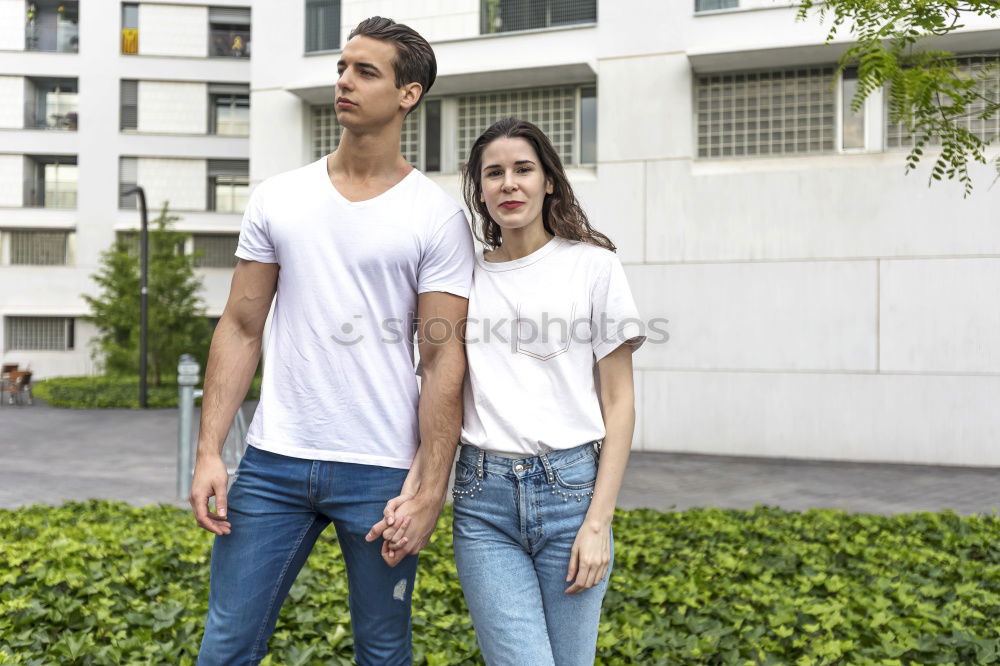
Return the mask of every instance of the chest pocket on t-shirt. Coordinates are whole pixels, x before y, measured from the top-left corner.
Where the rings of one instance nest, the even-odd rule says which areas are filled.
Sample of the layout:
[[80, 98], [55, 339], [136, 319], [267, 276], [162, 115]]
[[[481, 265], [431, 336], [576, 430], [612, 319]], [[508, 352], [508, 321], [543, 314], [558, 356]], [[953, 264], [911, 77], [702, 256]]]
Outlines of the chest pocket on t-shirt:
[[[518, 353], [543, 361], [549, 360], [567, 351], [573, 341], [575, 320], [578, 308], [575, 302], [559, 301], [548, 296], [545, 303], [529, 300], [521, 301], [518, 305], [515, 332], [515, 348]], [[553, 306], [553, 301], [560, 303]]]

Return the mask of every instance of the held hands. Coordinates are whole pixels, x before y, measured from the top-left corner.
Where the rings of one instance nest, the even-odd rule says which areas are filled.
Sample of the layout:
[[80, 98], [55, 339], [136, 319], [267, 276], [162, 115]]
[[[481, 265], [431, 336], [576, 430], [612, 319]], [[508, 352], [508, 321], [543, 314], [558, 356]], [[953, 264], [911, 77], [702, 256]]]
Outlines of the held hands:
[[434, 501], [414, 493], [410, 493], [404, 488], [403, 494], [388, 501], [384, 513], [384, 518], [373, 526], [364, 539], [370, 542], [382, 536], [383, 540], [381, 553], [383, 560], [391, 567], [396, 565], [408, 555], [416, 554], [428, 544], [443, 505], [443, 501]]
[[[226, 535], [231, 533], [231, 524], [227, 520], [227, 499], [228, 471], [219, 454], [198, 456], [189, 499], [199, 526], [217, 535]], [[209, 498], [215, 496], [216, 510], [213, 514], [209, 509]]]
[[575, 594], [592, 587], [605, 578], [610, 562], [610, 524], [588, 518], [579, 529], [572, 549], [566, 582], [574, 581], [565, 591], [566, 594]]

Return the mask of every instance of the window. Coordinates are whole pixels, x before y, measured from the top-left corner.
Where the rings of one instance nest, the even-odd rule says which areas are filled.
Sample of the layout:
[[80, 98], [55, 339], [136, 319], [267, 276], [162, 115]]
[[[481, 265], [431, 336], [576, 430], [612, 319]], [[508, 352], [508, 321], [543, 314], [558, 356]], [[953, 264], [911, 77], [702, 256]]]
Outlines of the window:
[[698, 12], [713, 11], [717, 10], [738, 8], [739, 4], [739, 0], [695, 0], [695, 11]]
[[77, 78], [51, 78], [31, 77], [26, 80], [27, 88], [30, 92], [29, 97], [28, 114], [25, 125], [30, 128], [47, 129], [58, 129], [75, 131], [78, 126], [78, 95]]
[[140, 232], [136, 231], [118, 231], [116, 234], [116, 242], [124, 244], [126, 251], [134, 255], [138, 256], [140, 250], [139, 246], [140, 238]]
[[239, 237], [238, 234], [193, 234], [193, 250], [196, 255], [195, 262], [196, 266], [203, 268], [232, 268], [236, 266], [237, 260], [235, 253]]
[[821, 153], [835, 151], [835, 99], [830, 83], [835, 68], [828, 66], [810, 68], [702, 75], [696, 78], [697, 153], [699, 157], [724, 157]]
[[496, 33], [545, 28], [597, 22], [597, 0], [481, 0], [480, 11], [481, 34]]
[[26, 2], [25, 25], [25, 49], [31, 51], [65, 52], [74, 53], [78, 52], [79, 42], [79, 2], [60, 0], [33, 0]]
[[139, 9], [137, 4], [122, 4], [121, 54], [138, 54], [138, 40], [139, 36], [138, 31]]
[[13, 230], [9, 232], [10, 238], [10, 265], [63, 265], [67, 264], [68, 231]]
[[250, 57], [251, 25], [250, 8], [233, 8], [209, 7], [209, 55], [217, 57]]
[[[139, 258], [140, 252], [141, 231], [137, 230], [131, 231], [116, 231], [116, 242], [123, 244], [126, 252], [131, 255]], [[175, 254], [182, 255], [186, 254], [185, 245], [185, 240], [181, 239], [175, 247]], [[148, 235], [149, 251], [153, 252], [151, 233], [151, 229]]]
[[137, 125], [138, 81], [134, 80], [121, 80], [120, 85], [120, 130], [137, 130]]
[[75, 208], [77, 192], [77, 171], [76, 158], [72, 156], [34, 156], [27, 159], [29, 167], [25, 173], [25, 205], [35, 207], [58, 208]]
[[441, 172], [441, 109], [442, 103], [440, 99], [432, 99], [424, 101], [424, 161], [423, 170], [429, 172]]
[[597, 164], [597, 99], [595, 86], [588, 86], [580, 89], [580, 164]]
[[249, 194], [249, 185], [248, 164], [247, 160], [208, 160], [208, 167], [208, 202], [207, 209], [211, 211], [222, 212], [242, 213], [245, 209]]
[[210, 103], [209, 133], [220, 135], [235, 136], [249, 136], [249, 86], [245, 84], [209, 84], [208, 88]]
[[77, 166], [73, 164], [56, 164], [45, 164], [44, 179], [45, 185], [44, 206], [51, 208], [75, 208], [77, 197]]
[[578, 87], [567, 86], [555, 88], [541, 88], [512, 91], [501, 91], [458, 96], [458, 163], [463, 165], [476, 138], [495, 121], [510, 116], [514, 116], [536, 124], [548, 137], [565, 165], [577, 164], [575, 152], [579, 118]]
[[6, 351], [26, 350], [31, 351], [64, 351], [74, 349], [74, 319], [70, 317], [18, 317], [8, 316], [5, 322], [5, 347]]
[[[990, 119], [981, 118], [988, 105], [987, 100], [995, 104], [1000, 103], [1000, 54], [987, 54], [978, 56], [966, 56], [957, 58], [957, 69], [961, 74], [980, 80], [975, 89], [985, 98], [970, 106], [967, 115], [957, 121], [959, 125], [975, 135], [983, 141], [988, 142], [1000, 136], [1000, 114], [994, 114]], [[886, 147], [893, 149], [899, 148], [908, 150], [914, 146], [915, 138], [909, 134], [903, 123], [892, 123], [888, 117], [888, 103], [886, 113]], [[929, 143], [935, 145], [940, 143], [939, 137], [932, 137]]]
[[849, 68], [844, 70], [842, 77], [841, 112], [841, 150], [863, 150], [866, 144], [865, 131], [865, 116], [864, 105], [857, 111], [852, 110], [852, 102], [858, 90], [858, 68]]
[[129, 190], [134, 189], [137, 185], [138, 160], [134, 157], [120, 157], [119, 166], [119, 208], [135, 210], [138, 206], [138, 197], [137, 193], [126, 194]]
[[341, 0], [306, 0], [305, 33], [305, 52], [311, 52], [335, 50], [340, 49]]
[[[333, 105], [317, 105], [312, 107], [312, 134], [313, 155], [314, 159], [318, 159], [334, 151], [339, 143], [342, 133], [342, 128], [337, 121]], [[420, 118], [430, 100], [424, 100], [419, 108], [405, 117], [402, 129], [401, 140], [401, 151], [405, 159], [413, 165], [420, 166]]]

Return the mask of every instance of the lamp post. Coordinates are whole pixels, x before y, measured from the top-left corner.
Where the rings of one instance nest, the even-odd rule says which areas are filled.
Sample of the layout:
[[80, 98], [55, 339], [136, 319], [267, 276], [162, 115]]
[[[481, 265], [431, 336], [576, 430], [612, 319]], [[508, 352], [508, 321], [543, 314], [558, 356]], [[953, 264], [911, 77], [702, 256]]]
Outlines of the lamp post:
[[134, 193], [138, 193], [141, 215], [140, 250], [140, 331], [139, 386], [139, 403], [141, 408], [147, 408], [148, 404], [147, 395], [147, 348], [148, 326], [148, 217], [146, 199], [144, 190], [140, 185], [123, 193], [127, 196]]

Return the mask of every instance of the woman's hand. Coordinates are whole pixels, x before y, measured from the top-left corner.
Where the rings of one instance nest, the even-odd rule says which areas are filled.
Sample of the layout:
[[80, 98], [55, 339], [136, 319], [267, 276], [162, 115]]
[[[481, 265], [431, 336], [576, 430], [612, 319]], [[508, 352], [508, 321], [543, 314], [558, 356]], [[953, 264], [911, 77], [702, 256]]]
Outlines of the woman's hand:
[[610, 562], [610, 525], [603, 522], [587, 519], [578, 531], [572, 550], [566, 582], [574, 581], [564, 592], [568, 594], [575, 594], [592, 587], [605, 578]]

